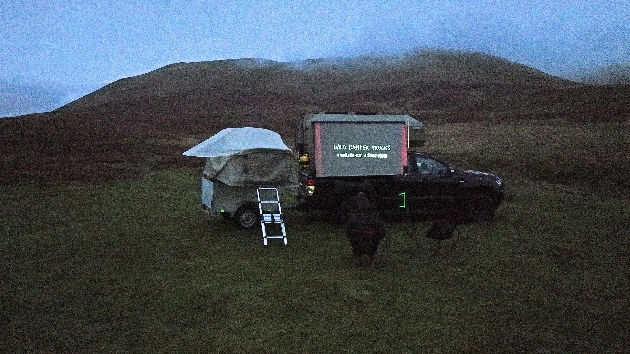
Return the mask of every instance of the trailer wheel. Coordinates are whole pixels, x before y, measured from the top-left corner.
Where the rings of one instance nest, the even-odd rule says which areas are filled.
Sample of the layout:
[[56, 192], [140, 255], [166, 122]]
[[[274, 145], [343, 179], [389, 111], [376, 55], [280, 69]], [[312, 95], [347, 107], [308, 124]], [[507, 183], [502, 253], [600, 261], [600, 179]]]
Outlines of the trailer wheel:
[[252, 228], [259, 223], [259, 219], [258, 210], [252, 206], [246, 205], [241, 207], [234, 213], [234, 219], [239, 226], [243, 228], [248, 229]]

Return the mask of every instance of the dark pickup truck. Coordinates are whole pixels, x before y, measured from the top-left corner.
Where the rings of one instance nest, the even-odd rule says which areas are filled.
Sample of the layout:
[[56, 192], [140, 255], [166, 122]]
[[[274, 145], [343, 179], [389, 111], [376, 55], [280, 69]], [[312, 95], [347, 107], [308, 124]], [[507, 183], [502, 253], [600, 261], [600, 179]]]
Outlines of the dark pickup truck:
[[316, 177], [306, 172], [302, 173], [298, 195], [298, 208], [305, 211], [318, 210], [329, 212], [338, 222], [346, 220], [348, 213], [347, 201], [361, 191], [366, 193], [371, 202], [378, 210], [383, 217], [394, 216], [411, 217], [415, 220], [431, 220], [456, 218], [472, 221], [480, 221], [491, 220], [504, 197], [504, 183], [498, 176], [483, 172], [458, 169], [443, 161], [423, 153], [409, 152], [407, 156], [408, 163], [403, 174], [394, 175], [343, 177]]

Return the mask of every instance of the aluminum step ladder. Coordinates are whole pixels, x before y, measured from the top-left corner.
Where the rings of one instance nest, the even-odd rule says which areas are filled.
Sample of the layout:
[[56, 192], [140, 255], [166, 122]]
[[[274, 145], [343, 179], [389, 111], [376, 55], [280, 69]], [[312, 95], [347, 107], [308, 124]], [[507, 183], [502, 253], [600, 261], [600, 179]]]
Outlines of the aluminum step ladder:
[[[263, 245], [268, 246], [268, 239], [283, 239], [284, 245], [287, 245], [287, 241], [286, 230], [280, 202], [278, 189], [274, 187], [259, 187], [257, 190], [257, 196], [259, 207], [261, 228], [263, 237]], [[269, 227], [273, 234], [269, 234], [270, 230], [266, 229]]]

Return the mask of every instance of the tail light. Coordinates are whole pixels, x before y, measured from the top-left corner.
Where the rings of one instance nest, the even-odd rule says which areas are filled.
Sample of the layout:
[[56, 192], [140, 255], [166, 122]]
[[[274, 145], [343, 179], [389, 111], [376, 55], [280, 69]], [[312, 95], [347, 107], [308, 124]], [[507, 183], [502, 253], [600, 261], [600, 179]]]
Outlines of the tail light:
[[306, 191], [309, 196], [313, 195], [315, 189], [316, 181], [316, 180], [311, 178], [307, 178], [305, 181], [305, 183]]

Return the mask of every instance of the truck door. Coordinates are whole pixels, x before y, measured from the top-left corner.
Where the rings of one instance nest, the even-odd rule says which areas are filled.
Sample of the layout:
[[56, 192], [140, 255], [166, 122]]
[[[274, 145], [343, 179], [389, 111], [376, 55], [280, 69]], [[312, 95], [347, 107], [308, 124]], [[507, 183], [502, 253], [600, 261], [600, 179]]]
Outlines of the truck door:
[[457, 207], [458, 185], [458, 177], [450, 167], [444, 163], [428, 156], [418, 155], [410, 156], [409, 162], [410, 170], [408, 174], [402, 176], [400, 185], [401, 189], [401, 193], [404, 193], [406, 198], [406, 207], [409, 212], [420, 213], [431, 216], [446, 216], [450, 213], [455, 211]]

